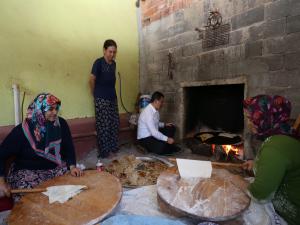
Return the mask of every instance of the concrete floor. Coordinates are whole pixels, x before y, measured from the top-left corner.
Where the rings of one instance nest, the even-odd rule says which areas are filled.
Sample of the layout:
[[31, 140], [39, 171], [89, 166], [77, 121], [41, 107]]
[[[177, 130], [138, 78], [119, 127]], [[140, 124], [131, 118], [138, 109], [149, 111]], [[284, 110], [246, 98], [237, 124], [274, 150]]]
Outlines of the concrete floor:
[[[132, 154], [138, 157], [138, 156], [142, 156], [147, 157], [154, 155], [149, 153], [148, 153], [141, 151], [139, 147], [134, 144], [130, 143], [120, 146], [120, 150], [117, 153], [110, 157], [102, 160], [103, 164], [105, 165], [109, 164], [112, 160], [117, 159], [124, 156]], [[191, 159], [200, 160], [214, 160], [214, 156], [210, 157], [204, 156], [197, 154], [192, 153], [192, 151], [183, 144], [179, 146], [183, 149], [179, 152], [171, 156], [164, 156], [158, 155], [160, 156], [158, 157], [167, 159], [168, 157], [177, 158]], [[84, 164], [87, 169], [94, 169], [97, 161], [97, 149], [93, 149], [84, 159], [78, 161], [78, 163], [83, 164]], [[240, 216], [235, 219], [230, 221], [218, 222], [218, 224], [223, 225], [242, 225], [243, 221], [242, 216]], [[124, 191], [131, 190], [125, 188]]]

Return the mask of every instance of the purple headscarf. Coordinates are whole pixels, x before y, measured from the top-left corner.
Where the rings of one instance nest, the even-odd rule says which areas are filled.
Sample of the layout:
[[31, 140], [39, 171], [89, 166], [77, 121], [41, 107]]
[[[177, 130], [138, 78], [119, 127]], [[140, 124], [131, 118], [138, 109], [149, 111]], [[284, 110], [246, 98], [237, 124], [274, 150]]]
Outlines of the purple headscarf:
[[253, 125], [256, 131], [255, 134], [258, 138], [263, 139], [273, 135], [280, 134], [291, 136], [297, 138], [296, 132], [289, 124], [290, 115], [291, 111], [291, 105], [290, 101], [283, 97], [277, 95], [273, 96], [265, 95], [257, 95], [259, 96], [252, 97], [244, 100], [244, 110], [246, 115]]

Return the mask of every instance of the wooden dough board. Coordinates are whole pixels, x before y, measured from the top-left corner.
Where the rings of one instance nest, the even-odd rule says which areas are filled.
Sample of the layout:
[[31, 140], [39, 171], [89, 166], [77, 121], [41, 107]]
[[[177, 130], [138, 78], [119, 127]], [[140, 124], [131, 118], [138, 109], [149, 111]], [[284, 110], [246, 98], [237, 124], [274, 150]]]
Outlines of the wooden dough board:
[[191, 189], [187, 186], [190, 184], [181, 179], [178, 172], [177, 167], [172, 167], [160, 175], [157, 182], [158, 203], [162, 211], [178, 217], [187, 216], [199, 221], [205, 220], [206, 221], [224, 221], [236, 218], [247, 209], [250, 203], [250, 199], [243, 190], [246, 190], [247, 183], [243, 178], [237, 175], [234, 175], [224, 169], [218, 169], [213, 167], [212, 177], [207, 179], [203, 178], [199, 181], [195, 182]]
[[106, 172], [99, 172], [95, 170], [87, 170], [82, 177], [74, 177], [69, 174], [64, 175], [45, 182], [37, 187], [42, 188], [58, 185], [84, 185], [88, 186], [88, 189], [83, 191], [62, 204], [57, 202], [50, 204], [47, 196], [41, 193], [34, 193], [26, 194], [14, 207], [8, 219], [8, 224], [11, 225], [42, 225], [71, 225], [94, 224], [110, 214], [114, 208], [118, 205], [122, 195], [122, 186], [118, 179]]

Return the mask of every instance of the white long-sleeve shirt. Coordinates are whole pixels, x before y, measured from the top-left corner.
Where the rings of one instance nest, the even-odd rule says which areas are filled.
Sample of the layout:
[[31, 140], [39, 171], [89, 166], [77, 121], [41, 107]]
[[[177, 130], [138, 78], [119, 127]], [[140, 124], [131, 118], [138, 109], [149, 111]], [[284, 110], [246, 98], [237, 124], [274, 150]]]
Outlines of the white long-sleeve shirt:
[[167, 141], [168, 137], [160, 132], [159, 129], [160, 127], [164, 127], [164, 123], [160, 122], [160, 117], [159, 112], [155, 109], [151, 103], [142, 111], [142, 112], [139, 117], [138, 124], [137, 140], [138, 139], [140, 139], [152, 136], [158, 140]]

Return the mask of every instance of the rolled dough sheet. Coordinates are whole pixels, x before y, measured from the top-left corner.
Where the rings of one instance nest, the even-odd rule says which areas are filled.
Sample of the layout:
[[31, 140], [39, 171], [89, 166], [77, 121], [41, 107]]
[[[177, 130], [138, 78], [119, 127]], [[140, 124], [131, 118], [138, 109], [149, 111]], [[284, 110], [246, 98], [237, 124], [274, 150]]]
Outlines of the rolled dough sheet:
[[42, 193], [49, 197], [49, 203], [51, 204], [54, 202], [58, 201], [59, 203], [63, 203], [67, 201], [69, 199], [78, 194], [83, 190], [81, 189], [87, 188], [86, 186], [82, 185], [61, 185], [57, 186], [52, 186], [47, 188], [47, 192], [44, 192]]

